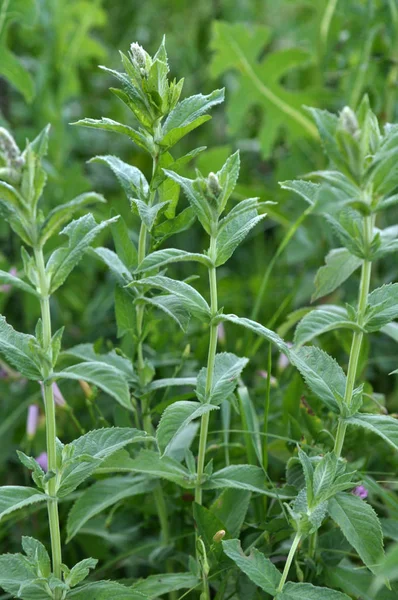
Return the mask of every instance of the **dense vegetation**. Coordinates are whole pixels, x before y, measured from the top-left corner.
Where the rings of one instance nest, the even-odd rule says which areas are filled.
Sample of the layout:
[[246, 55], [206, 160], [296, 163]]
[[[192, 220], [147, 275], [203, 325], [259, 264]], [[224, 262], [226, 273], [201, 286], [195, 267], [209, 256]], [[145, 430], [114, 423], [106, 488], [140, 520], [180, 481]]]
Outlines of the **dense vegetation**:
[[95, 0], [0, 0], [0, 314], [0, 434], [2, 442], [0, 504], [0, 599], [45, 600], [166, 599], [235, 600], [394, 600], [398, 594], [397, 393], [398, 290], [396, 260], [398, 245], [398, 66], [398, 5], [396, 0], [266, 0], [126, 3]]

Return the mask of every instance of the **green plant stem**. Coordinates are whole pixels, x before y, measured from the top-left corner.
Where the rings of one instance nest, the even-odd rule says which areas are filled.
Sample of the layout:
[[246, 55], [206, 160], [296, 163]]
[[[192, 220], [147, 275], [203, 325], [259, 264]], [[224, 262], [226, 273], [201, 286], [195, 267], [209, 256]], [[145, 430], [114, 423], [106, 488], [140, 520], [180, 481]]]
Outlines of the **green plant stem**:
[[288, 575], [291, 565], [299, 544], [301, 540], [301, 536], [298, 532], [296, 534], [289, 552], [285, 565], [280, 582], [277, 589], [278, 593], [282, 591]]
[[[43, 390], [46, 420], [46, 445], [48, 460], [48, 471], [57, 474], [56, 443], [56, 429], [55, 406], [51, 379], [52, 369], [50, 365], [52, 361], [52, 354], [51, 341], [52, 337], [48, 282], [42, 249], [35, 249], [35, 255], [36, 265], [39, 277], [41, 314], [43, 329], [43, 340], [44, 348], [49, 359], [49, 364], [43, 365], [43, 373], [44, 379], [43, 386]], [[57, 477], [55, 476], [48, 481], [48, 491], [49, 499], [47, 503], [51, 541], [52, 561], [52, 568], [54, 576], [61, 579], [61, 570], [62, 558], [60, 529], [58, 509], [58, 501], [56, 496], [57, 490]]]
[[333, 16], [335, 12], [338, 0], [329, 0], [324, 14], [321, 22], [320, 31], [321, 44], [323, 52], [326, 49], [328, 36], [331, 23]]
[[[197, 476], [195, 494], [195, 500], [198, 504], [202, 504], [202, 479], [204, 471], [210, 412], [202, 416], [201, 421], [199, 447], [197, 470]], [[208, 352], [207, 369], [205, 392], [206, 400], [211, 392], [213, 381], [215, 359], [217, 347], [217, 331], [218, 325], [212, 322], [210, 326], [209, 348]], [[211, 317], [215, 316], [218, 310], [217, 284], [216, 267], [212, 265], [209, 269], [210, 298], [211, 302]], [[209, 256], [213, 263], [215, 262], [216, 244], [216, 236], [211, 236]]]
[[[359, 358], [363, 339], [363, 331], [354, 331], [350, 352], [346, 383], [344, 398], [344, 404], [349, 407], [351, 406], [357, 374]], [[369, 293], [370, 285], [372, 262], [364, 260], [361, 271], [361, 276], [359, 292], [357, 316], [357, 324], [361, 327], [363, 326], [367, 303], [367, 298]], [[335, 454], [340, 458], [344, 442], [347, 426], [346, 422], [340, 419], [336, 435], [334, 450]], [[369, 246], [372, 235], [374, 219], [367, 216], [364, 220], [365, 243]]]

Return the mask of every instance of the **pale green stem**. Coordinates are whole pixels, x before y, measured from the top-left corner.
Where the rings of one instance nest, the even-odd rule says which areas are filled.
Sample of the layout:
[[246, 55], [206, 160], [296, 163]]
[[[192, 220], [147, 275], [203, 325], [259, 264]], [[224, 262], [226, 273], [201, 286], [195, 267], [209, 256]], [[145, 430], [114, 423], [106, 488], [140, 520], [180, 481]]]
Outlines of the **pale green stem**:
[[280, 582], [277, 589], [278, 593], [282, 591], [288, 575], [293, 560], [302, 536], [298, 533], [296, 533], [294, 540], [289, 552], [285, 565]]
[[[199, 447], [197, 470], [197, 476], [195, 494], [195, 500], [198, 504], [202, 504], [202, 480], [204, 471], [210, 412], [202, 416], [201, 421]], [[208, 398], [211, 392], [213, 381], [215, 359], [217, 347], [217, 324], [212, 323], [210, 326], [210, 333], [207, 366], [207, 372], [205, 388], [205, 397]], [[209, 267], [209, 278], [211, 306], [211, 316], [214, 317], [218, 310], [217, 285], [216, 267]], [[216, 237], [211, 236], [209, 255], [211, 260], [214, 262], [216, 249]]]
[[326, 47], [330, 26], [337, 4], [338, 0], [329, 0], [321, 23], [320, 29], [321, 43], [324, 49]]
[[[344, 398], [344, 404], [350, 407], [352, 403], [353, 393], [357, 375], [358, 365], [363, 337], [363, 331], [355, 331], [353, 335], [350, 353]], [[363, 326], [367, 303], [367, 298], [369, 293], [370, 285], [372, 263], [365, 260], [362, 265], [357, 314], [357, 324], [361, 327]], [[339, 420], [338, 429], [336, 434], [334, 450], [336, 455], [340, 458], [344, 442], [347, 425], [343, 420]], [[369, 246], [372, 237], [373, 225], [374, 221], [372, 217], [365, 217], [365, 243]]]
[[[48, 365], [44, 365], [43, 369], [44, 383], [43, 381], [45, 411], [46, 419], [46, 445], [48, 460], [48, 471], [56, 474], [57, 470], [56, 447], [56, 430], [55, 407], [52, 384], [49, 380], [52, 374], [52, 367]], [[55, 476], [48, 481], [48, 494], [50, 498], [47, 502], [51, 542], [52, 558], [52, 567], [54, 576], [61, 579], [61, 570], [62, 558], [60, 528], [58, 510], [58, 501], [56, 495], [57, 476]], [[39, 274], [41, 314], [43, 329], [43, 342], [46, 353], [50, 360], [52, 356], [51, 341], [52, 336], [51, 327], [51, 319], [49, 299], [48, 281], [45, 269], [44, 259], [42, 249], [35, 249], [35, 257], [37, 270]]]

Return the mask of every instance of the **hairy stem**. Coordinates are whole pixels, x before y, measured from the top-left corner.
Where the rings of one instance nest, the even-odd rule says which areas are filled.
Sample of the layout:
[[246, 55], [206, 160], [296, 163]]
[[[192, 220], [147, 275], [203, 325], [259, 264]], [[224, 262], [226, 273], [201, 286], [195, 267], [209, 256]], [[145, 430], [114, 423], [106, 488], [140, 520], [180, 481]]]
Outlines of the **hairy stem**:
[[[344, 399], [344, 404], [350, 407], [352, 403], [353, 395], [357, 374], [359, 358], [363, 339], [363, 331], [356, 332], [353, 335], [349, 359]], [[365, 313], [367, 305], [367, 298], [369, 294], [372, 262], [365, 260], [362, 265], [359, 291], [357, 317], [357, 324], [362, 328], [364, 321]], [[334, 450], [336, 455], [340, 458], [344, 442], [347, 425], [343, 420], [339, 420], [338, 429], [336, 435]], [[368, 247], [371, 241], [373, 226], [373, 217], [366, 217], [364, 225], [365, 241]]]
[[292, 562], [299, 544], [302, 536], [298, 533], [296, 533], [294, 540], [289, 552], [285, 565], [280, 582], [277, 589], [277, 593], [282, 591], [288, 575]]
[[[46, 445], [48, 460], [48, 471], [55, 474], [57, 470], [56, 447], [56, 429], [55, 406], [52, 384], [49, 380], [52, 374], [52, 367], [49, 365], [44, 365], [43, 370], [44, 379], [43, 386], [43, 390], [46, 420]], [[48, 481], [48, 494], [50, 498], [47, 503], [51, 541], [52, 561], [52, 567], [54, 576], [61, 579], [61, 568], [62, 558], [60, 529], [58, 509], [58, 501], [56, 495], [57, 476], [55, 476]], [[43, 329], [43, 338], [44, 348], [51, 363], [52, 355], [51, 340], [52, 336], [51, 325], [51, 319], [49, 299], [49, 284], [45, 270], [44, 259], [42, 249], [35, 249], [35, 255], [36, 265], [39, 277], [41, 314]]]
[[[195, 494], [195, 500], [198, 504], [202, 504], [202, 481], [204, 470], [206, 449], [208, 433], [210, 412], [202, 416], [201, 421], [199, 447], [197, 470], [197, 476]], [[212, 389], [214, 370], [215, 359], [217, 347], [217, 324], [211, 323], [210, 328], [209, 347], [207, 365], [207, 372], [205, 390], [205, 397], [208, 398]], [[217, 284], [216, 267], [212, 265], [209, 269], [210, 298], [211, 302], [211, 316], [214, 317], [218, 310]], [[215, 259], [216, 245], [216, 236], [211, 236], [209, 255], [213, 263]]]

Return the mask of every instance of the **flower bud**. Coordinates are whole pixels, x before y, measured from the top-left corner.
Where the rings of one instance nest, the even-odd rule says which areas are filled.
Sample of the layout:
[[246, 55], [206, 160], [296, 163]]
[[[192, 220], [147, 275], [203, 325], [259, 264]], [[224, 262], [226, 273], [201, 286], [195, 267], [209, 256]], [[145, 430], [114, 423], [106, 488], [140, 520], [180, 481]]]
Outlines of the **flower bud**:
[[34, 438], [37, 430], [39, 419], [39, 408], [37, 404], [31, 404], [28, 409], [27, 421], [26, 426], [26, 432], [29, 439]]
[[352, 494], [364, 500], [365, 499], [368, 497], [368, 490], [364, 486], [360, 485], [358, 486], [357, 486], [352, 490]]
[[147, 60], [149, 56], [140, 44], [135, 42], [130, 45], [130, 50], [132, 59], [136, 66], [140, 69], [142, 74], [142, 69], [146, 74]]
[[17, 166], [22, 166], [23, 162], [20, 151], [14, 139], [6, 129], [0, 126], [0, 152], [4, 157], [8, 165]]
[[339, 120], [342, 128], [347, 131], [350, 135], [354, 136], [358, 133], [359, 129], [359, 125], [356, 116], [354, 112], [350, 107], [347, 106], [343, 108], [340, 114], [340, 118]]
[[221, 542], [224, 537], [225, 537], [226, 533], [226, 531], [224, 530], [220, 530], [216, 532], [213, 537], [213, 541], [217, 543]]
[[54, 401], [58, 406], [63, 407], [67, 404], [66, 403], [65, 399], [56, 382], [55, 381], [52, 385], [53, 391]]
[[221, 188], [218, 177], [217, 176], [214, 172], [210, 172], [207, 178], [207, 182], [209, 191], [217, 198], [220, 193], [222, 188]]
[[36, 457], [36, 460], [43, 470], [43, 471], [47, 472], [48, 470], [48, 456], [46, 452], [42, 452], [39, 456]]

